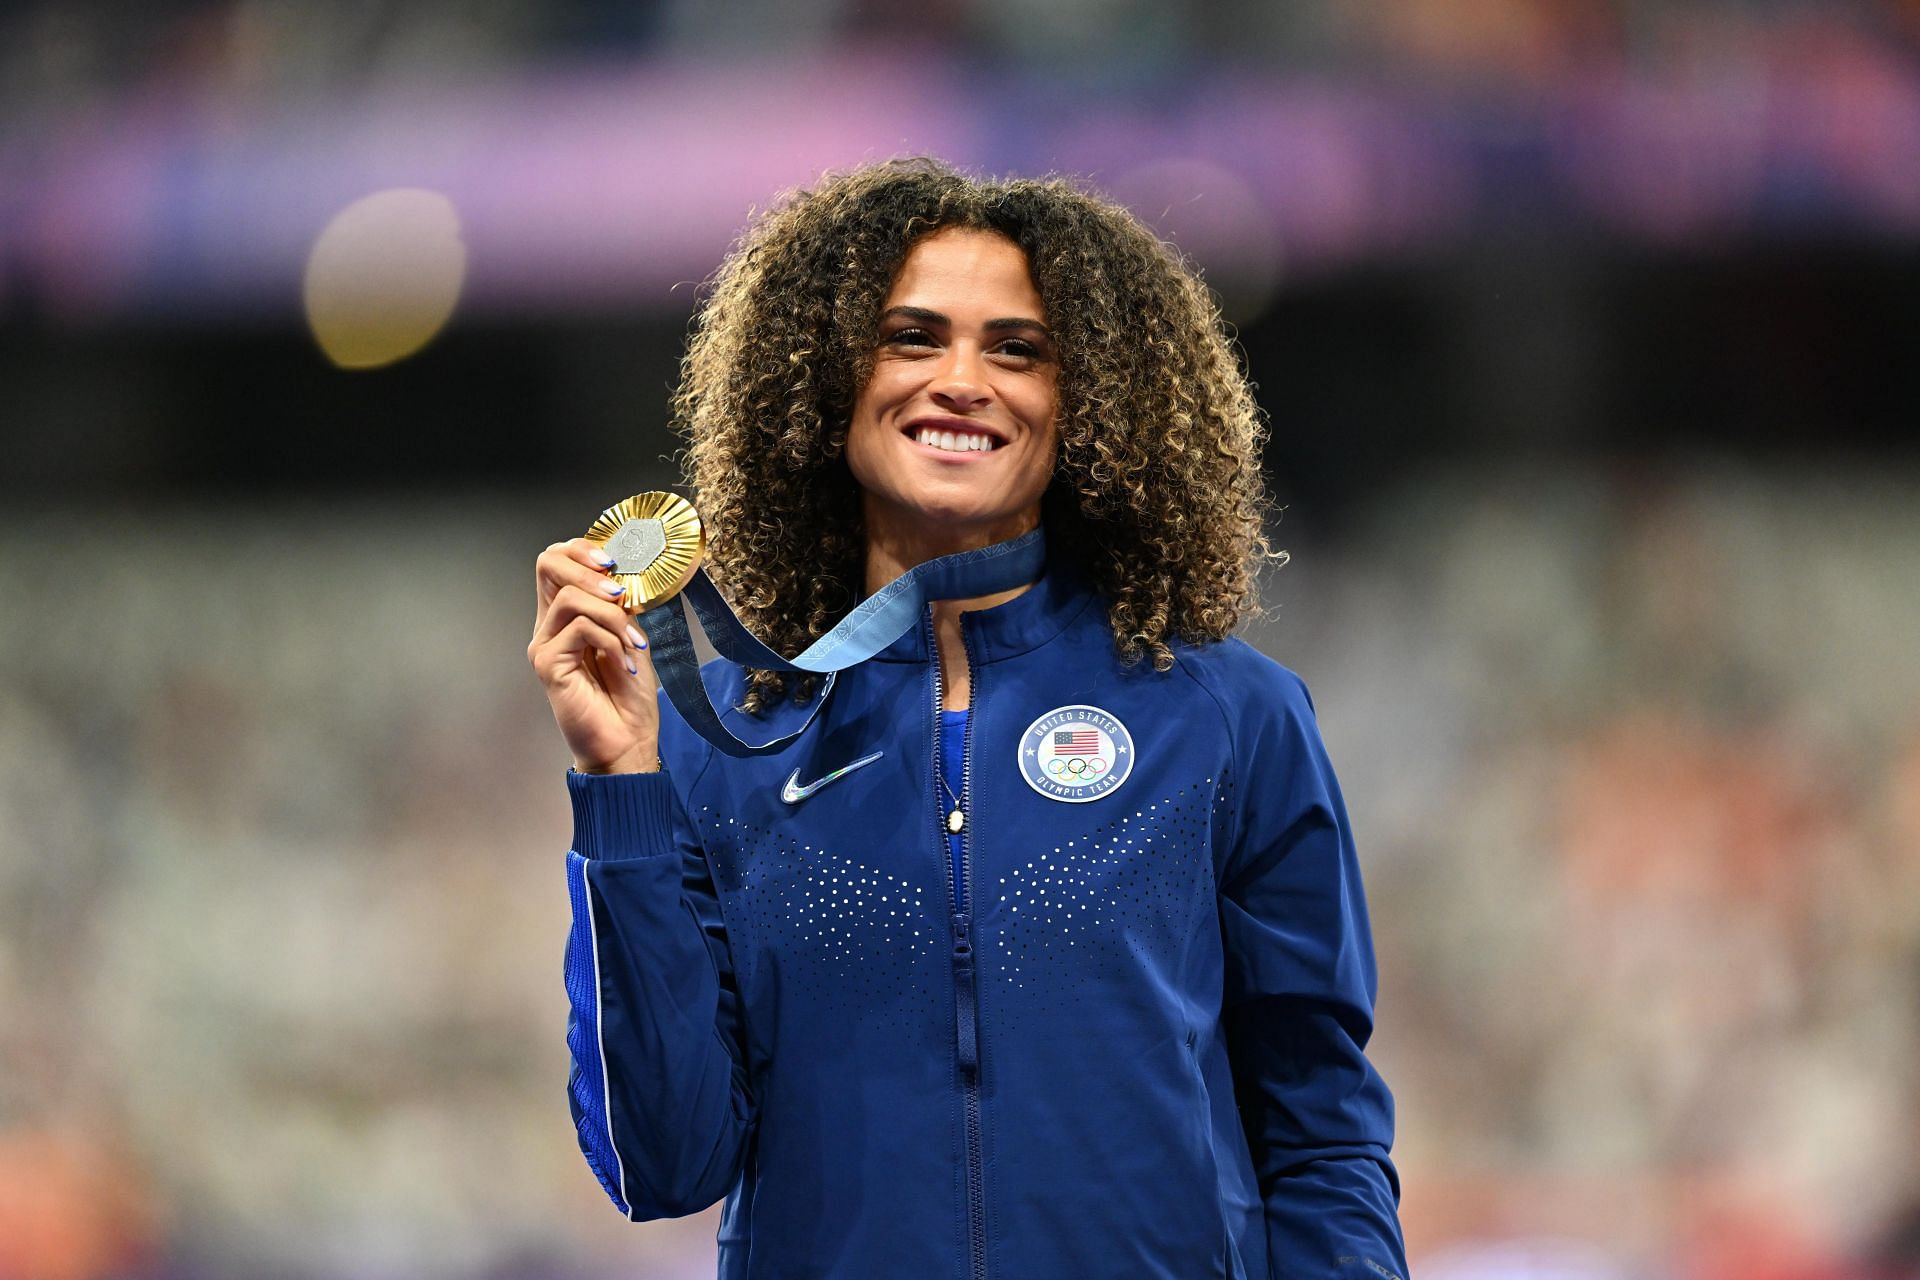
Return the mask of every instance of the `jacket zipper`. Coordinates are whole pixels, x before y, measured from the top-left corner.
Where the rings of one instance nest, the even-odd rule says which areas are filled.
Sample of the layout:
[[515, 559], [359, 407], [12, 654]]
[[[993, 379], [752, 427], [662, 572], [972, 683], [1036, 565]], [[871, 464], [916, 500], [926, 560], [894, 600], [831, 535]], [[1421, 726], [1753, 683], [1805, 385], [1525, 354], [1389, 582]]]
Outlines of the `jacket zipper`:
[[[940, 856], [948, 882], [952, 932], [951, 956], [955, 983], [956, 1048], [963, 1100], [966, 1159], [969, 1270], [972, 1280], [987, 1280], [979, 1086], [979, 1042], [977, 998], [972, 930], [971, 837], [975, 821], [971, 800], [971, 739], [979, 701], [970, 645], [963, 624], [962, 641], [973, 696], [963, 732], [960, 807], [964, 817], [961, 833], [960, 877], [956, 879], [944, 822], [936, 822]], [[930, 779], [936, 817], [940, 816], [940, 726], [944, 703], [944, 689], [932, 608], [928, 606], [926, 627], [934, 694], [934, 778]]]

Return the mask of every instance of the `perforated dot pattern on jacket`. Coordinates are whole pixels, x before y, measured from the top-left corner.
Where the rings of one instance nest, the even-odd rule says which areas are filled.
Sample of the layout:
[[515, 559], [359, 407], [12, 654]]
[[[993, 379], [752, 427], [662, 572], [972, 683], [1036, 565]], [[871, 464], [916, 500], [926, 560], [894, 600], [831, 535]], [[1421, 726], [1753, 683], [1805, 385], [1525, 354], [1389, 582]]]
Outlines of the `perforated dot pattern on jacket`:
[[1158, 967], [1173, 963], [1196, 929], [1214, 929], [1215, 893], [1212, 852], [1226, 804], [1227, 786], [1209, 777], [1167, 797], [1136, 804], [1102, 826], [1060, 844], [1034, 849], [993, 885], [995, 932], [984, 949], [987, 973], [1023, 994], [1015, 1005], [1037, 1015], [1062, 1011], [1092, 987], [1145, 964]]
[[887, 1025], [905, 1025], [907, 1017], [930, 1013], [939, 1001], [946, 972], [941, 963], [945, 889], [928, 889], [828, 847], [800, 842], [786, 833], [702, 809], [699, 816], [709, 854], [727, 906], [729, 938], [743, 987], [753, 983], [758, 966], [777, 960], [782, 992], [838, 1008], [853, 1007]]

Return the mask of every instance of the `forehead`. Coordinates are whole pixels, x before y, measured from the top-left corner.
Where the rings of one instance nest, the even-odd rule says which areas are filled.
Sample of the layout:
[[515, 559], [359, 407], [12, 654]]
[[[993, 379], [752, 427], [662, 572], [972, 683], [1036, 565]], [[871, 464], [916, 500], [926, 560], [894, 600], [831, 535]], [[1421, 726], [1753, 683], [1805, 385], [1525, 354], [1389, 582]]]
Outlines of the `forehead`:
[[[915, 305], [948, 313], [954, 318], [1027, 318], [1044, 321], [1044, 306], [1031, 275], [1026, 255], [1014, 242], [996, 232], [966, 228], [944, 228], [915, 242], [900, 266], [886, 300], [886, 306]], [[971, 317], [974, 308], [991, 314]]]

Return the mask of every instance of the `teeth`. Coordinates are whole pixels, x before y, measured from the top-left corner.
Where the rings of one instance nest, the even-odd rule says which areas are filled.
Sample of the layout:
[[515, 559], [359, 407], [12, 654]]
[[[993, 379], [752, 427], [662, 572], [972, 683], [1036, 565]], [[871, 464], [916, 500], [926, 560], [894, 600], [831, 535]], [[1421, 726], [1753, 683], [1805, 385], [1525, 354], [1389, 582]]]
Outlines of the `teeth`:
[[957, 432], [940, 430], [924, 426], [916, 434], [916, 442], [922, 445], [952, 452], [990, 451], [995, 445], [990, 436], [972, 432]]

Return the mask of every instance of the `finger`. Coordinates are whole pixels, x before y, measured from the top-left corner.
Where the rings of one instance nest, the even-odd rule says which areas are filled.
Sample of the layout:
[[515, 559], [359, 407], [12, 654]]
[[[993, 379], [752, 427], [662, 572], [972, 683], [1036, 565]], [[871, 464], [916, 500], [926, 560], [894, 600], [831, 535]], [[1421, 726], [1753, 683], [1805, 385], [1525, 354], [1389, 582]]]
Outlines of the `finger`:
[[657, 711], [658, 680], [648, 640], [643, 630], [634, 621], [629, 621], [621, 633], [629, 646], [626, 655], [637, 668], [637, 679], [633, 684], [631, 705], [624, 703], [628, 710], [639, 711], [644, 706], [650, 712]]
[[633, 646], [627, 633], [631, 628], [630, 624], [619, 637], [622, 642], [618, 658], [609, 659], [603, 651], [597, 654], [602, 667], [603, 682], [616, 705], [629, 720], [644, 722], [658, 721], [658, 688], [657, 677], [646, 649]]
[[621, 605], [603, 596], [596, 596], [583, 587], [569, 584], [558, 591], [537, 625], [532, 642], [536, 646], [557, 633], [576, 616], [591, 617], [611, 634], [621, 638], [630, 617]]
[[[615, 562], [599, 543], [583, 537], [550, 544], [536, 559], [536, 615], [544, 611], [560, 588], [570, 584], [583, 586], [591, 591], [599, 589], [594, 584], [610, 583], [607, 574], [614, 568]], [[607, 591], [609, 598], [621, 598], [622, 593]]]
[[581, 538], [549, 545], [536, 560], [536, 616], [547, 608], [560, 588], [567, 585], [578, 585], [592, 592], [603, 593], [614, 599], [623, 598], [624, 593], [610, 589], [619, 585], [607, 576], [613, 565], [613, 560], [588, 539]]
[[622, 686], [632, 683], [640, 674], [639, 664], [631, 658], [624, 637], [606, 628], [589, 616], [575, 616], [554, 635], [530, 648], [529, 657], [537, 676], [548, 685], [558, 683], [580, 667], [588, 668], [607, 692], [618, 697], [626, 693]]

